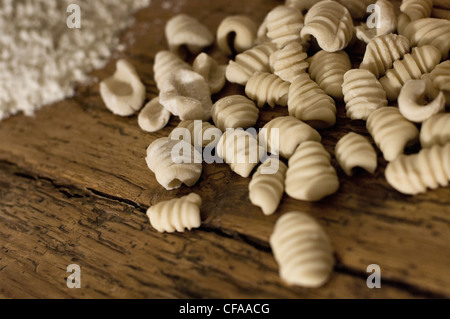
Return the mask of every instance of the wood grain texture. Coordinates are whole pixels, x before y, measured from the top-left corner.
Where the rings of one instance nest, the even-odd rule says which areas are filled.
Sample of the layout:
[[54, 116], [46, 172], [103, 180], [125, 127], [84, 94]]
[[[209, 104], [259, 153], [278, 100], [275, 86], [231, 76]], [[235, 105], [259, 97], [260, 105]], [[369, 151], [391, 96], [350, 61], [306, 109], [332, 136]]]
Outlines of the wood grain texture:
[[[362, 171], [354, 177], [348, 177], [332, 162], [337, 169], [341, 183], [339, 192], [317, 203], [300, 202], [284, 196], [278, 214], [267, 217], [248, 200], [248, 179], [237, 176], [225, 164], [205, 165], [200, 182], [194, 187], [168, 191], [159, 185], [144, 161], [146, 147], [157, 138], [165, 136], [178, 124], [178, 119], [172, 118], [168, 127], [156, 133], [148, 134], [139, 129], [136, 116], [125, 118], [116, 117], [105, 108], [99, 95], [98, 84], [78, 87], [76, 96], [37, 112], [34, 118], [18, 116], [0, 122], [0, 297], [237, 297], [289, 298], [354, 297], [450, 297], [450, 214], [450, 188], [445, 188], [414, 197], [401, 195], [391, 188], [384, 179], [385, 162], [379, 153], [379, 168], [374, 176]], [[318, 219], [331, 238], [338, 260], [332, 280], [325, 287], [315, 290], [288, 287], [278, 278], [276, 266], [267, 241], [280, 214], [293, 210], [305, 211]], [[250, 15], [256, 22], [260, 22], [268, 11], [282, 1], [249, 0], [244, 7], [240, 1], [211, 1], [201, 0], [175, 1], [169, 10], [160, 9], [162, 1], [153, 0], [151, 6], [137, 14], [137, 21], [121, 38], [130, 45], [125, 52], [115, 56], [128, 58], [136, 67], [146, 86], [149, 99], [158, 94], [153, 78], [152, 63], [156, 52], [165, 48], [164, 24], [174, 13], [185, 12], [198, 18], [214, 31], [225, 16], [238, 13]], [[160, 201], [184, 195], [192, 191], [202, 195], [202, 227], [194, 232], [171, 235], [162, 235], [152, 230], [144, 213], [147, 207]], [[333, 154], [335, 145], [339, 138], [351, 131], [369, 136], [363, 122], [347, 120], [343, 103], [338, 103], [338, 118], [336, 127], [321, 132], [326, 149]], [[80, 262], [87, 286], [77, 291], [65, 288], [65, 268], [72, 262]], [[377, 263], [382, 269], [382, 289], [369, 290], [365, 285], [367, 265]], [[264, 107], [257, 125], [261, 127], [275, 116], [287, 115], [287, 108], [277, 107], [272, 110]], [[244, 92], [242, 87], [229, 84], [214, 100], [226, 95]], [[102, 80], [114, 71], [114, 60], [103, 70], [96, 71], [92, 74]], [[208, 52], [223, 62], [227, 60], [213, 49]]]

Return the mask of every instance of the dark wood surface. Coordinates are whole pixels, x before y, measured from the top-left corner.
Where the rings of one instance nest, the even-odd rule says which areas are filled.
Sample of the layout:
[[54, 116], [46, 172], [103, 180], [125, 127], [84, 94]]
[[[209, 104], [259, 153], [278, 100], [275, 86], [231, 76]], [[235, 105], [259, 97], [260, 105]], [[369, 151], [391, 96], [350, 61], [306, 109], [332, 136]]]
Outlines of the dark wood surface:
[[[195, 187], [166, 191], [157, 182], [144, 161], [146, 148], [154, 139], [168, 135], [179, 119], [172, 118], [168, 127], [157, 133], [149, 134], [139, 130], [136, 116], [121, 119], [106, 110], [99, 95], [98, 83], [86, 86], [79, 86], [75, 97], [42, 109], [34, 117], [16, 116], [0, 122], [0, 297], [7, 298], [90, 298], [95, 297], [138, 298], [399, 298], [450, 297], [450, 188], [444, 188], [414, 197], [402, 195], [391, 188], [384, 179], [385, 162], [379, 153], [379, 166], [374, 177], [364, 171], [349, 179], [334, 163], [342, 185], [337, 193], [317, 203], [307, 203], [284, 197], [278, 212], [266, 218], [248, 199], [248, 179], [237, 176], [224, 164], [205, 165], [200, 181]], [[137, 22], [121, 36], [129, 48], [114, 58], [125, 57], [136, 67], [146, 86], [148, 99], [158, 95], [153, 78], [152, 64], [156, 52], [167, 47], [163, 34], [165, 21], [176, 13], [185, 12], [198, 18], [214, 31], [225, 16], [233, 14], [247, 14], [259, 23], [270, 9], [282, 1], [253, 0], [245, 3], [235, 0], [203, 0], [173, 1], [170, 9], [162, 9], [162, 1], [153, 0], [151, 6], [137, 13]], [[330, 281], [321, 289], [305, 289], [286, 285], [280, 278], [268, 242], [274, 223], [282, 213], [297, 210], [311, 214], [323, 225], [333, 244], [337, 263]], [[197, 230], [179, 234], [161, 234], [152, 229], [145, 214], [147, 206], [195, 191], [202, 196], [202, 226]], [[332, 154], [337, 140], [351, 130], [368, 136], [363, 122], [346, 120], [344, 107], [341, 102], [338, 106], [338, 119], [336, 127], [322, 132], [325, 147]], [[366, 267], [371, 264], [381, 265], [382, 289], [368, 289], [366, 285]], [[74, 263], [81, 266], [82, 289], [66, 288], [67, 266]], [[286, 108], [278, 107], [272, 110], [265, 106], [258, 122], [259, 127], [275, 116], [288, 114]], [[114, 72], [114, 59], [104, 69], [93, 72], [101, 80]], [[213, 99], [243, 90], [239, 86], [227, 85], [224, 91]], [[437, 9], [443, 15], [448, 4], [442, 1]], [[212, 54], [220, 60], [226, 60], [212, 50]]]

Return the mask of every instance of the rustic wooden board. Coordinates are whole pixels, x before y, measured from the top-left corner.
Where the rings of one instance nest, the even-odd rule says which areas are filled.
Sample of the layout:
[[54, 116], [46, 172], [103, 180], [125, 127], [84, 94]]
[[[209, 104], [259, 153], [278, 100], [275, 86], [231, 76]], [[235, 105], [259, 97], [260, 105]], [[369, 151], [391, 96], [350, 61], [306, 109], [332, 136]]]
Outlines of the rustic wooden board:
[[[248, 199], [248, 180], [233, 174], [226, 164], [205, 165], [201, 179], [196, 186], [168, 192], [159, 186], [144, 161], [146, 147], [155, 139], [167, 135], [179, 121], [173, 117], [168, 127], [158, 133], [148, 134], [139, 130], [136, 117], [124, 118], [116, 117], [106, 110], [98, 93], [98, 83], [78, 88], [75, 97], [39, 111], [34, 118], [18, 116], [0, 122], [0, 297], [226, 297], [307, 298], [334, 297], [450, 297], [450, 263], [450, 188], [441, 189], [415, 197], [405, 196], [394, 191], [384, 180], [385, 161], [379, 156], [380, 167], [374, 176], [363, 172], [349, 179], [338, 167], [341, 187], [338, 193], [318, 203], [307, 203], [285, 198], [277, 214], [266, 218]], [[279, 279], [268, 241], [275, 221], [282, 213], [299, 209], [317, 218], [331, 238], [336, 252], [337, 264], [331, 282], [321, 289], [311, 290], [289, 287]], [[247, 14], [259, 22], [269, 10], [281, 1], [248, 1], [244, 7], [240, 1], [212, 1], [200, 0], [178, 1], [168, 10], [161, 9], [162, 1], [153, 0], [151, 7], [138, 13], [136, 24], [122, 36], [129, 47], [122, 55], [134, 64], [147, 87], [148, 99], [158, 94], [153, 80], [152, 61], [157, 51], [166, 48], [163, 29], [165, 21], [175, 13], [185, 12], [197, 17], [214, 31], [223, 17], [232, 14]], [[160, 201], [192, 192], [197, 192], [203, 199], [201, 229], [186, 234], [162, 235], [152, 230], [144, 214], [147, 207]], [[340, 103], [337, 126], [322, 133], [325, 147], [332, 154], [337, 140], [351, 130], [368, 136], [363, 122], [346, 120], [343, 107]], [[86, 271], [83, 279], [86, 286], [78, 291], [65, 288], [65, 268], [72, 262], [79, 263]], [[382, 268], [382, 289], [369, 290], [365, 285], [367, 265], [377, 263]], [[259, 127], [275, 116], [288, 114], [286, 109], [279, 107], [272, 110], [265, 108], [258, 122]], [[114, 71], [114, 60], [105, 69], [94, 72], [94, 77], [104, 78]], [[237, 86], [229, 85], [220, 96], [243, 90]], [[225, 59], [211, 51], [219, 59]]]

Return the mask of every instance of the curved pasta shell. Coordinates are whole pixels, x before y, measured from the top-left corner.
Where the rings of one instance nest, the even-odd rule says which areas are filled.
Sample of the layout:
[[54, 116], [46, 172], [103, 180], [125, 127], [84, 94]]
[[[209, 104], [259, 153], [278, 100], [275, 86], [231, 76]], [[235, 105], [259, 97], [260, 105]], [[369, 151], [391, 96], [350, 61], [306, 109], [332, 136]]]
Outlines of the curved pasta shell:
[[409, 40], [405, 37], [401, 35], [391, 34], [386, 35], [373, 38], [367, 45], [363, 60], [360, 65], [360, 69], [366, 69], [373, 73], [378, 78], [384, 75], [387, 69], [392, 68], [394, 61], [401, 59], [410, 51], [410, 47]]
[[311, 288], [317, 288], [324, 285], [327, 281], [332, 271], [334, 264], [333, 249], [325, 232], [321, 226], [311, 217], [301, 212], [289, 212], [280, 217], [275, 225], [274, 230], [270, 238], [270, 244], [275, 258], [279, 266], [279, 271], [281, 278], [290, 284]]
[[304, 51], [303, 53], [302, 45], [296, 42], [293, 42], [288, 44], [283, 48], [273, 53], [270, 57], [270, 64], [273, 71], [276, 75], [280, 77], [283, 81], [290, 82], [294, 81], [297, 76], [303, 73], [305, 73], [309, 66], [309, 63], [306, 61], [307, 55]]
[[159, 101], [159, 97], [156, 97], [146, 104], [139, 114], [138, 119], [138, 123], [141, 129], [147, 132], [155, 132], [165, 127], [170, 119], [171, 113], [161, 105]]
[[[267, 123], [260, 132], [259, 135], [260, 143], [267, 147], [268, 152], [275, 154], [279, 154], [283, 157], [289, 159], [300, 144], [306, 141], [314, 141], [321, 142], [321, 136], [317, 131], [307, 124], [291, 116], [283, 116], [281, 117], [277, 117]], [[278, 138], [272, 136], [272, 129], [278, 129]], [[275, 145], [271, 144], [275, 141]]]
[[168, 137], [164, 137], [156, 140], [147, 147], [147, 154], [146, 161], [149, 168], [154, 173], [157, 180], [162, 186], [168, 190], [179, 188], [183, 183], [188, 186], [192, 186], [199, 180], [202, 170], [202, 164], [201, 154], [195, 150], [193, 146], [185, 141], [172, 140]]
[[325, 91], [329, 95], [337, 99], [343, 99], [342, 85], [344, 80], [344, 74], [351, 69], [351, 62], [349, 56], [345, 51], [333, 52], [329, 52], [322, 50], [307, 60], [310, 64], [308, 72], [313, 80], [317, 82], [321, 89]]
[[446, 105], [450, 107], [450, 59], [441, 63], [434, 68], [430, 73], [430, 77], [435, 88], [443, 92], [446, 100]]
[[430, 17], [433, 6], [433, 0], [402, 0], [402, 2], [400, 8], [401, 12], [402, 12], [408, 16], [411, 21], [412, 21], [424, 18]]
[[293, 155], [289, 160], [285, 186], [287, 194], [291, 197], [299, 200], [310, 201], [317, 201], [336, 192], [339, 187], [339, 181], [335, 171], [330, 162], [331, 155], [324, 149], [321, 143], [313, 141], [306, 141], [299, 146]]
[[154, 74], [154, 79], [156, 83], [158, 89], [161, 90], [163, 84], [166, 79], [172, 74], [176, 72], [181, 69], [185, 69], [190, 70], [192, 69], [190, 65], [184, 61], [177, 55], [169, 51], [160, 51], [156, 54], [153, 68]]
[[335, 154], [337, 161], [347, 176], [353, 176], [353, 168], [360, 167], [373, 174], [377, 167], [377, 155], [375, 150], [370, 143], [367, 138], [355, 133], [351, 132], [340, 139], [336, 145], [335, 150]]
[[388, 100], [393, 100], [397, 99], [403, 85], [410, 79], [418, 79], [425, 73], [427, 73], [434, 69], [441, 59], [441, 54], [438, 49], [431, 45], [424, 45], [424, 46], [412, 48], [412, 54], [406, 54], [402, 60], [395, 61], [393, 64], [393, 68], [386, 71], [386, 75], [380, 79], [380, 82], [386, 92]]
[[[180, 137], [186, 141], [190, 143], [197, 149], [200, 147], [207, 147], [205, 146], [215, 147], [217, 144], [222, 134], [221, 130], [207, 122], [199, 120], [185, 120], [180, 122], [176, 128], [171, 132], [169, 136], [172, 140]], [[176, 129], [185, 129], [188, 131], [180, 131]]]
[[[232, 55], [233, 52], [240, 53], [253, 47], [253, 45], [256, 39], [257, 32], [257, 28], [255, 23], [249, 17], [241, 15], [236, 15], [227, 17], [222, 21], [217, 30], [217, 42], [219, 49], [223, 52], [228, 55]], [[230, 47], [229, 38], [232, 34], [234, 36], [233, 40], [232, 47]]]
[[248, 128], [254, 126], [258, 119], [259, 113], [259, 109], [255, 106], [254, 102], [244, 96], [238, 95], [231, 95], [233, 96], [228, 96], [221, 99], [214, 104], [212, 110], [212, 117], [215, 124], [220, 130], [224, 131], [228, 128]]
[[353, 69], [344, 74], [344, 82], [342, 86], [344, 96], [344, 100], [346, 104], [347, 116], [353, 120], [367, 120], [368, 116], [375, 110], [388, 104], [385, 91], [375, 76], [370, 71], [362, 69]]
[[229, 82], [240, 84], [245, 86], [250, 77], [256, 72], [271, 72], [269, 60], [271, 54], [277, 50], [275, 43], [263, 43], [252, 48], [236, 56], [235, 61], [230, 60], [226, 70], [226, 77]]
[[430, 148], [422, 149], [418, 154], [410, 155], [401, 155], [394, 161], [388, 164], [385, 173], [388, 183], [398, 191], [405, 194], [415, 195], [424, 192], [428, 189], [435, 189], [439, 187], [445, 187], [449, 185], [450, 177], [450, 142], [442, 146], [436, 144]]
[[249, 185], [249, 197], [253, 205], [260, 207], [265, 215], [270, 215], [274, 213], [278, 207], [284, 192], [285, 174], [286, 174], [287, 166], [276, 157], [269, 157], [263, 164], [259, 166], [252, 179]]
[[202, 201], [199, 195], [192, 193], [189, 195], [162, 202], [152, 206], [147, 211], [147, 215], [153, 228], [154, 228], [159, 232], [184, 232], [185, 229], [189, 230], [200, 227], [201, 223], [200, 208]]
[[282, 48], [287, 44], [291, 42], [301, 42], [300, 32], [303, 27], [304, 18], [301, 12], [297, 9], [293, 7], [285, 6], [280, 5], [276, 7], [268, 13], [266, 21], [267, 36], [272, 42], [276, 43], [278, 48]]
[[266, 103], [273, 108], [276, 105], [285, 106], [287, 105], [289, 89], [289, 83], [282, 80], [276, 75], [265, 72], [257, 72], [251, 76], [246, 85], [245, 90], [246, 95], [251, 99], [256, 101], [258, 106], [261, 107]]
[[424, 122], [423, 121], [422, 126], [420, 132], [420, 143], [423, 148], [429, 148], [435, 144], [442, 145], [442, 146], [450, 142], [450, 112], [445, 114], [437, 114], [433, 116]]
[[386, 161], [392, 161], [400, 155], [402, 154], [407, 144], [414, 143], [418, 140], [419, 132], [415, 125], [410, 122], [403, 117], [397, 108], [393, 107], [382, 107], [371, 113], [365, 125], [378, 147], [382, 152]]
[[224, 86], [226, 82], [225, 73], [226, 65], [219, 65], [216, 60], [211, 57], [205, 53], [200, 53], [196, 58], [193, 63], [192, 67], [194, 71], [203, 76], [207, 82], [209, 86], [211, 94], [215, 94], [221, 91]]
[[302, 39], [310, 35], [315, 37], [321, 49], [330, 52], [334, 52], [342, 50], [349, 44], [353, 36], [354, 30], [352, 18], [348, 10], [338, 2], [327, 0], [318, 3], [311, 8], [306, 15], [305, 20], [305, 25], [301, 31]]
[[289, 96], [288, 103], [289, 115], [293, 116], [300, 120], [305, 121], [313, 127], [318, 129], [332, 127], [336, 121], [336, 109], [334, 100], [330, 97], [319, 87], [317, 83], [310, 79], [309, 74], [302, 74], [292, 83], [289, 89]]

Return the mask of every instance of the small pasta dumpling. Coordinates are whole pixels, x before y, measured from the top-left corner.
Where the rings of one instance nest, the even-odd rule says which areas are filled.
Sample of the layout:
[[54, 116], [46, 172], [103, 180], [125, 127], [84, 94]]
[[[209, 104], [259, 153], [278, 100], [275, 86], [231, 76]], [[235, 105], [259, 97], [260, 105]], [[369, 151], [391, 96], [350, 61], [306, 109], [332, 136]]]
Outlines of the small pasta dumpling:
[[253, 101], [242, 95], [230, 95], [219, 100], [213, 105], [212, 112], [212, 118], [215, 124], [220, 130], [224, 131], [228, 128], [248, 128], [254, 126], [258, 120], [259, 110]]
[[420, 143], [423, 148], [429, 148], [434, 145], [437, 144], [442, 146], [450, 142], [450, 113], [443, 114], [438, 114], [434, 115], [422, 123], [422, 126], [420, 132]]
[[424, 18], [427, 18], [431, 16], [431, 12], [433, 7], [433, 0], [403, 0], [400, 7], [400, 11], [407, 15], [410, 20], [412, 21]]
[[340, 139], [336, 145], [335, 150], [335, 154], [337, 161], [347, 176], [353, 176], [353, 168], [360, 167], [373, 174], [377, 167], [377, 155], [375, 150], [367, 138], [354, 132], [350, 132]]
[[171, 132], [169, 136], [171, 139], [175, 139], [184, 140], [192, 144], [196, 149], [200, 149], [203, 147], [215, 147], [217, 144], [222, 134], [222, 131], [213, 125], [208, 122], [203, 121], [199, 120], [185, 120], [180, 122], [176, 128]]
[[184, 232], [185, 229], [189, 230], [200, 227], [201, 223], [200, 207], [202, 203], [201, 197], [194, 193], [190, 193], [189, 195], [161, 202], [148, 208], [146, 213], [153, 228], [154, 228], [159, 232]]
[[155, 132], [165, 127], [168, 123], [170, 119], [171, 113], [161, 105], [159, 101], [159, 97], [154, 97], [151, 101], [147, 103], [141, 111], [138, 117], [138, 123], [141, 129], [147, 132]]
[[246, 95], [253, 100], [257, 102], [258, 107], [263, 107], [266, 103], [273, 108], [276, 105], [285, 106], [287, 105], [289, 89], [290, 84], [280, 79], [277, 75], [264, 72], [256, 72], [251, 76], [246, 85], [245, 90]]
[[211, 94], [215, 94], [221, 91], [224, 86], [226, 82], [225, 73], [227, 65], [219, 65], [216, 60], [211, 57], [205, 53], [200, 53], [196, 58], [193, 63], [192, 67], [194, 71], [203, 76], [207, 82], [209, 86]]
[[222, 21], [217, 30], [217, 44], [220, 50], [227, 55], [231, 55], [234, 53], [240, 53], [253, 47], [257, 34], [257, 27], [253, 20], [246, 16], [242, 15], [235, 15], [227, 17]]
[[181, 69], [191, 70], [193, 68], [189, 64], [184, 61], [177, 55], [169, 51], [162, 50], [158, 52], [155, 57], [155, 60], [153, 68], [154, 73], [154, 77], [158, 90], [161, 90], [163, 84], [168, 77], [172, 74], [176, 72]]
[[154, 173], [158, 183], [168, 190], [179, 188], [183, 183], [189, 187], [194, 185], [200, 177], [202, 170], [202, 161], [201, 154], [189, 143], [183, 140], [173, 140], [167, 136], [156, 140], [147, 147], [147, 154], [146, 161], [149, 168]]
[[266, 19], [267, 37], [276, 44], [278, 48], [283, 48], [287, 44], [291, 42], [296, 42], [300, 43], [301, 39], [300, 32], [303, 27], [304, 18], [301, 12], [294, 7], [280, 5], [271, 10], [268, 14]]
[[306, 60], [308, 55], [304, 52], [303, 53], [302, 45], [296, 42], [291, 42], [281, 49], [280, 49], [273, 53], [270, 57], [270, 64], [274, 74], [280, 77], [284, 81], [289, 82], [293, 82], [298, 75], [305, 73], [309, 66], [309, 64]]
[[280, 277], [289, 284], [296, 285], [308, 288], [317, 288], [323, 286], [328, 280], [331, 274], [334, 264], [333, 250], [327, 235], [319, 223], [305, 213], [299, 212], [290, 212], [283, 214], [277, 221], [270, 239], [270, 243], [275, 259], [279, 266]]
[[306, 141], [299, 146], [295, 152], [290, 158], [288, 164], [288, 169], [286, 173], [286, 184], [285, 182], [286, 193], [292, 198], [305, 201], [318, 201], [327, 196], [335, 193], [339, 187], [339, 181], [335, 170], [330, 162], [331, 156], [325, 149], [321, 143], [313, 141]]

